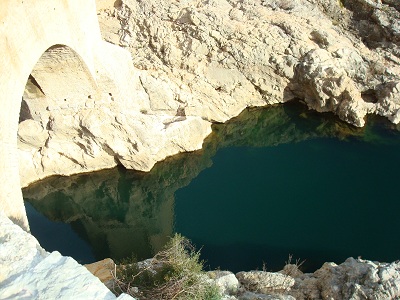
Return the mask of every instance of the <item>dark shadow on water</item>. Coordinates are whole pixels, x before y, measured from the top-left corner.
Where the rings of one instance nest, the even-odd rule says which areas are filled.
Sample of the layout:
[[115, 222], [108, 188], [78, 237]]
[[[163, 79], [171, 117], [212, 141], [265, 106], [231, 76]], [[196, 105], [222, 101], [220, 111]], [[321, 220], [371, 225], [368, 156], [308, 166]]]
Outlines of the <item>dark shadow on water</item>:
[[[40, 241], [42, 242], [48, 251], [61, 251], [63, 255], [74, 257], [78, 262], [83, 263], [90, 261], [94, 261], [94, 257], [91, 246], [88, 242], [88, 236], [79, 236], [85, 231], [81, 231], [79, 227], [81, 226], [80, 221], [73, 221], [68, 224], [50, 220], [45, 217], [33, 207], [30, 203], [26, 202], [25, 205], [27, 213], [29, 216], [29, 222], [34, 225], [31, 229], [31, 233]], [[47, 240], [51, 239], [51, 241]]]
[[[386, 247], [386, 241], [398, 227], [392, 212], [400, 209], [388, 199], [397, 199], [396, 193], [391, 193], [400, 165], [400, 138], [397, 127], [380, 118], [371, 117], [366, 127], [361, 129], [345, 124], [332, 115], [312, 112], [298, 102], [261, 109], [249, 109], [227, 123], [213, 125], [213, 132], [206, 140], [201, 151], [177, 155], [159, 163], [148, 173], [129, 171], [120, 167], [87, 174], [64, 177], [51, 177], [23, 189], [31, 229], [44, 248], [50, 251], [56, 249], [65, 255], [71, 255], [81, 262], [87, 263], [109, 257], [118, 260], [135, 253], [138, 259], [148, 258], [161, 249], [175, 230], [191, 239], [199, 246], [203, 246], [202, 254], [212, 268], [219, 267], [236, 271], [256, 268], [261, 269], [263, 260], [269, 269], [280, 269], [289, 255], [306, 260], [304, 267], [311, 272], [325, 261], [341, 262], [345, 257], [361, 255], [371, 260], [393, 260], [393, 250], [398, 252], [400, 243], [396, 238], [392, 250], [387, 257], [367, 243], [354, 251], [345, 245], [331, 249], [309, 242], [299, 231], [324, 230], [326, 236], [335, 239], [334, 234], [347, 231], [357, 235], [365, 235], [357, 224], [335, 224], [342, 219], [363, 223], [363, 216], [371, 219], [371, 212], [382, 211], [383, 219], [374, 218], [376, 226], [365, 227], [373, 232], [372, 239], [377, 239], [382, 231], [382, 244]], [[291, 221], [266, 234], [265, 230], [271, 226], [268, 220], [278, 221], [287, 217]], [[284, 245], [278, 230], [289, 236], [290, 244]], [[384, 201], [389, 201], [386, 208], [379, 209]], [[375, 187], [376, 193], [364, 186]], [[364, 254], [360, 249], [372, 248]], [[332, 224], [323, 222], [332, 217]], [[244, 236], [253, 238], [244, 241]], [[353, 201], [354, 197], [363, 198]]]

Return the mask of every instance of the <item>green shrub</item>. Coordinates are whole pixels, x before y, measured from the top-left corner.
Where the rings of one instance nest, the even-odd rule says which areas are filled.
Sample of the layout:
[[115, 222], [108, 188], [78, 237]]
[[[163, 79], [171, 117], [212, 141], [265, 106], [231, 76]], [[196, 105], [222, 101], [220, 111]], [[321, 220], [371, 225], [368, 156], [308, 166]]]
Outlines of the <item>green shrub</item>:
[[115, 269], [112, 273], [115, 281], [115, 289], [116, 295], [124, 292], [139, 299], [166, 300], [172, 299], [181, 300], [218, 300], [221, 298], [217, 286], [209, 280], [203, 270], [203, 261], [200, 260], [200, 252], [196, 251], [188, 239], [178, 234], [176, 234], [169, 242], [162, 251], [158, 253], [150, 260], [145, 263], [138, 263], [134, 257], [122, 261]]

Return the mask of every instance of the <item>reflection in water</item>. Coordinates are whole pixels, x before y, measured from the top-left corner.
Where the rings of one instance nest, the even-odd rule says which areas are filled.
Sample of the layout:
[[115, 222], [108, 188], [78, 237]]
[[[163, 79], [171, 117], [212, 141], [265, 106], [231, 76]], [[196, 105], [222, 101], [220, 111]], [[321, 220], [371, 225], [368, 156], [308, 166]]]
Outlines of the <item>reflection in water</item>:
[[[141, 174], [136, 172], [129, 172], [121, 168], [114, 169], [82, 175], [67, 177], [53, 177], [25, 189], [24, 196], [35, 208], [51, 220], [67, 223], [80, 223], [79, 229], [75, 226], [74, 230], [79, 230], [79, 235], [87, 240], [92, 248], [96, 259], [107, 257], [119, 259], [135, 253], [139, 259], [146, 258], [153, 252], [160, 249], [171, 235], [173, 230], [173, 194], [177, 187], [175, 182], [171, 182], [166, 173]], [[46, 248], [46, 241], [41, 241], [42, 245]], [[34, 223], [31, 229], [35, 236]]]
[[[144, 173], [117, 168], [67, 177], [52, 177], [32, 185], [23, 190], [25, 200], [50, 220], [71, 224], [81, 239], [89, 243], [96, 260], [108, 257], [119, 259], [130, 256], [132, 252], [140, 259], [148, 258], [162, 247], [174, 231], [174, 199], [176, 191], [186, 186], [203, 170], [212, 166], [212, 159], [219, 149], [239, 146], [254, 147], [268, 147], [322, 137], [336, 137], [340, 139], [360, 139], [372, 142], [393, 142], [392, 136], [383, 136], [398, 132], [381, 129], [392, 125], [378, 121], [379, 126], [357, 129], [346, 124], [327, 114], [319, 114], [305, 109], [301, 104], [293, 103], [261, 109], [250, 109], [245, 111], [238, 117], [225, 124], [217, 124], [213, 126], [213, 132], [204, 144], [203, 150], [177, 155], [157, 164], [150, 173]], [[53, 244], [53, 240], [48, 232], [42, 238], [28, 209], [28, 215], [33, 233], [47, 250], [58, 250], [65, 255], [73, 255]], [[85, 263], [93, 261], [93, 256], [88, 254], [86, 258], [78, 258]], [[78, 247], [71, 241], [72, 249]]]

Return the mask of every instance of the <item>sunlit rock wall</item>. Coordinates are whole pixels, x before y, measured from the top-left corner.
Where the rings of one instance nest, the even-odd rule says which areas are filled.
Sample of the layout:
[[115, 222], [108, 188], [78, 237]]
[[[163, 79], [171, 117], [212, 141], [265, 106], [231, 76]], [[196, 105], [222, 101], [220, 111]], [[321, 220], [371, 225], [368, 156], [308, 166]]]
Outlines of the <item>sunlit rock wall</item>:
[[[399, 80], [398, 15], [397, 6], [390, 1], [376, 2], [361, 0], [355, 2], [330, 0], [318, 1], [207, 1], [166, 1], [162, 0], [122, 1], [99, 0], [97, 6], [101, 32], [104, 39], [129, 51], [134, 67], [133, 73], [111, 72], [115, 78], [128, 78], [130, 84], [120, 84], [119, 88], [130, 87], [131, 91], [124, 90], [120, 95], [108, 88], [110, 82], [102, 77], [97, 82], [106, 92], [97, 97], [86, 92], [79, 93], [83, 99], [77, 102], [78, 96], [54, 101], [51, 97], [41, 97], [40, 93], [29, 93], [33, 86], [29, 81], [24, 95], [25, 118], [20, 119], [19, 142], [21, 162], [21, 177], [23, 186], [52, 174], [72, 174], [110, 167], [120, 163], [127, 168], [149, 171], [156, 162], [179, 152], [190, 151], [200, 148], [203, 140], [210, 132], [210, 122], [224, 122], [237, 115], [246, 107], [261, 106], [299, 99], [311, 109], [321, 112], [333, 112], [340, 118], [356, 126], [364, 126], [366, 114], [380, 114], [397, 124], [400, 120], [399, 105]], [[103, 64], [102, 70], [105, 74], [124, 65], [120, 60], [110, 64]], [[45, 54], [31, 72], [33, 78], [45, 58]], [[103, 52], [117, 47], [101, 46]]]
[[99, 17], [103, 37], [130, 50], [135, 66], [142, 70], [141, 82], [149, 96], [152, 112], [161, 109], [173, 111], [183, 105], [187, 115], [197, 115], [212, 121], [226, 121], [247, 106], [255, 106], [286, 102], [296, 97], [302, 99], [309, 108], [322, 112], [331, 111], [344, 120], [356, 126], [363, 126], [366, 114], [375, 113], [388, 117], [394, 124], [399, 122], [398, 90], [394, 87], [399, 81], [399, 8], [391, 1], [341, 1], [331, 0], [317, 1], [305, 0], [287, 1], [283, 0], [247, 1], [180, 1], [150, 0], [142, 1], [124, 0], [122, 6], [102, 11]]

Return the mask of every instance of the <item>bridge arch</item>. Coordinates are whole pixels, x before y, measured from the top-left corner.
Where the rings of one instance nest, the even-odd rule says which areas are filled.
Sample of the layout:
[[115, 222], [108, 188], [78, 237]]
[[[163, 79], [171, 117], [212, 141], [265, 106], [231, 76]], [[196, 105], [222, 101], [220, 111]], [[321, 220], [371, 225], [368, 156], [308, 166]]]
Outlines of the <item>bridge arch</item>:
[[[78, 100], [81, 98], [87, 98], [97, 93], [97, 86], [95, 78], [87, 65], [81, 56], [71, 47], [64, 44], [56, 44], [50, 46], [44, 51], [33, 65], [32, 71], [24, 74], [25, 79], [25, 85], [22, 89], [18, 87], [18, 93], [14, 93], [17, 100], [9, 99], [8, 105], [13, 112], [10, 112], [9, 118], [12, 119], [8, 126], [6, 125], [2, 127], [2, 133], [10, 138], [4, 142], [8, 149], [2, 153], [8, 153], [9, 167], [7, 173], [1, 175], [7, 176], [7, 180], [1, 182], [6, 182], [7, 186], [2, 186], [0, 181], [0, 190], [9, 187], [15, 191], [9, 191], [7, 199], [0, 200], [2, 204], [3, 208], [12, 220], [24, 228], [28, 229], [29, 225], [26, 219], [25, 210], [20, 189], [19, 175], [18, 173], [17, 150], [13, 141], [17, 139], [18, 126], [16, 131], [13, 126], [18, 118], [18, 124], [28, 118], [35, 118], [35, 111], [50, 110], [52, 105], [59, 107], [63, 101], [67, 101], [71, 99]], [[6, 162], [1, 163], [1, 174], [3, 172]], [[12, 113], [17, 110], [18, 114]], [[15, 179], [17, 172], [18, 180]]]
[[70, 47], [65, 45], [58, 44], [50, 47], [43, 53], [33, 68], [30, 74], [31, 81], [36, 84], [42, 93], [48, 98], [56, 101], [70, 98], [86, 96], [94, 94], [97, 88], [95, 80], [86, 64], [79, 54]]
[[[17, 135], [22, 98], [28, 78], [33, 78], [44, 94], [55, 98], [72, 96], [82, 92], [88, 93], [96, 89], [95, 52], [102, 42], [97, 18], [95, 0], [84, 1], [78, 0], [27, 0], [23, 1], [3, 0], [0, 10], [0, 35], [3, 41], [0, 45], [0, 104], [1, 109], [0, 114], [0, 207], [13, 222], [28, 230], [29, 228], [22, 197], [19, 174], [17, 147]], [[63, 72], [51, 72], [51, 68], [59, 66], [62, 61], [64, 65]], [[78, 69], [79, 78], [73, 79], [71, 71]], [[58, 87], [50, 86], [49, 82], [60, 79]], [[85, 83], [74, 91], [71, 87], [77, 87], [77, 82], [82, 79]], [[74, 82], [68, 84], [63, 79]]]

